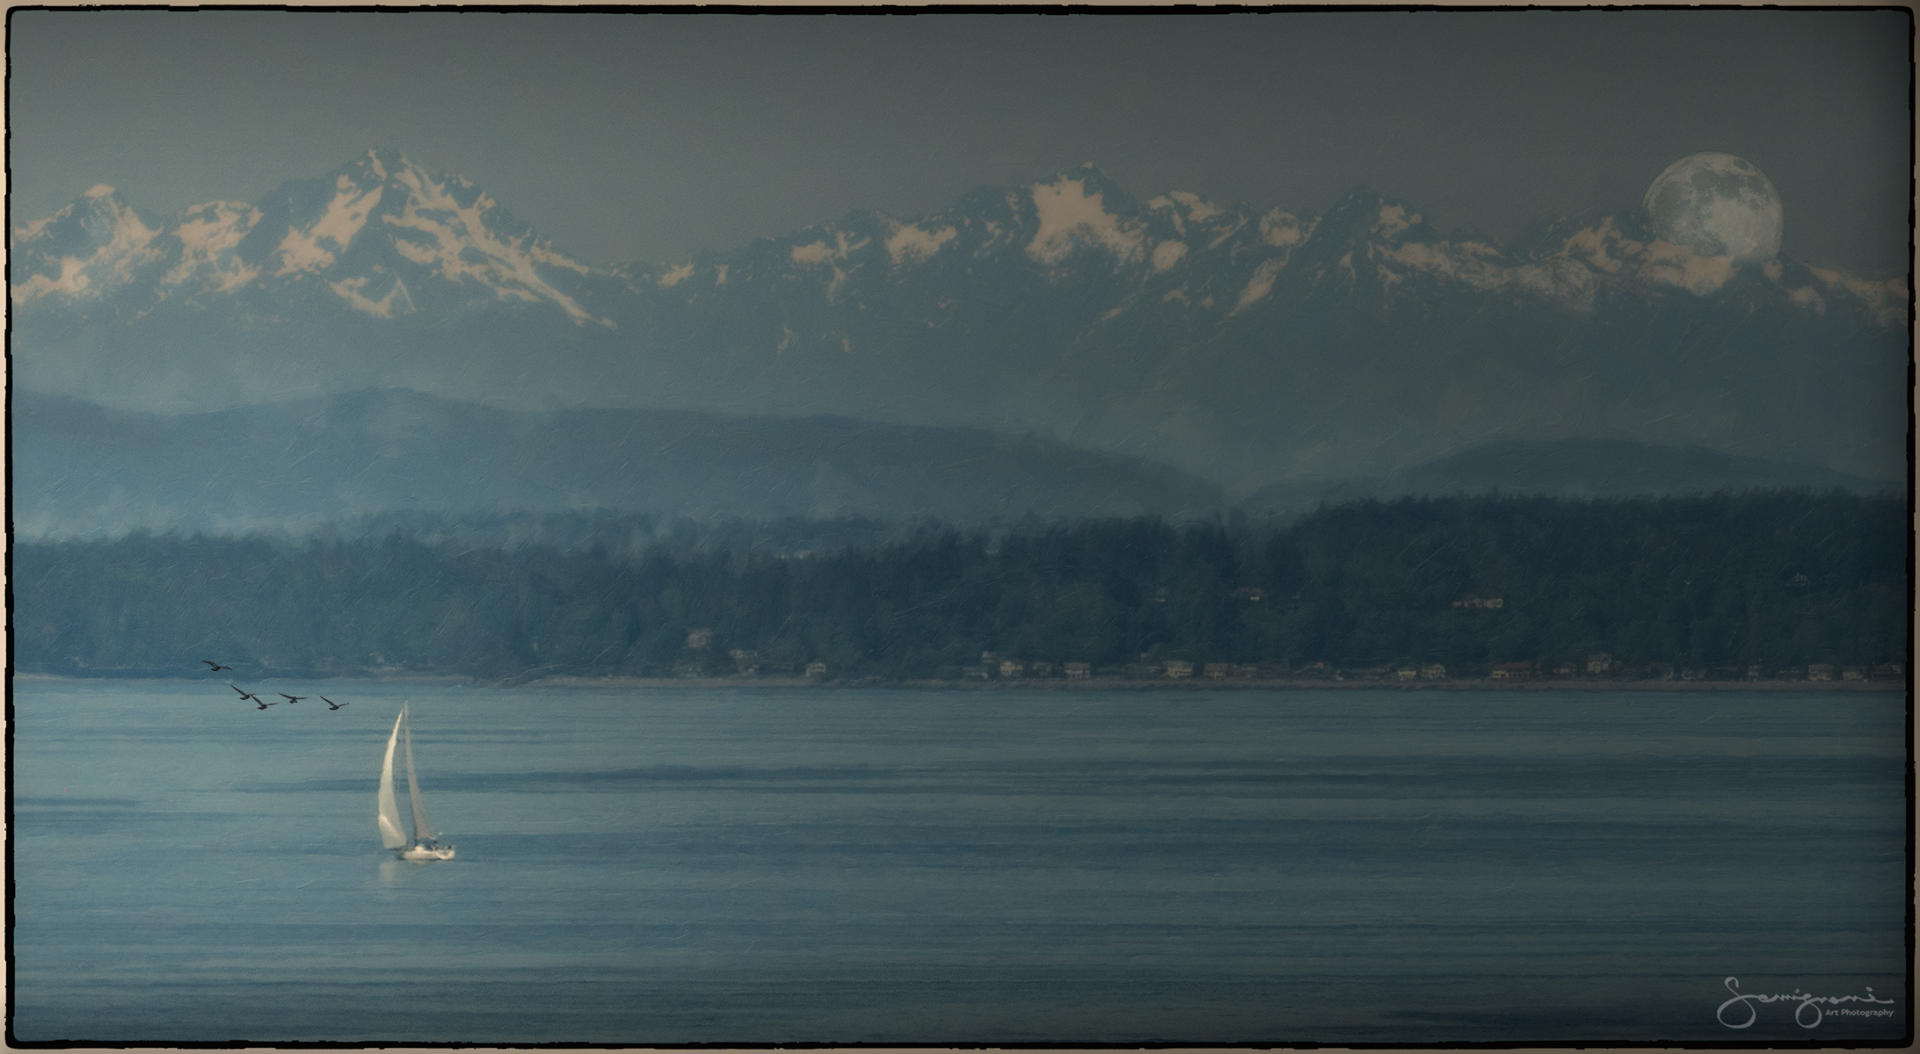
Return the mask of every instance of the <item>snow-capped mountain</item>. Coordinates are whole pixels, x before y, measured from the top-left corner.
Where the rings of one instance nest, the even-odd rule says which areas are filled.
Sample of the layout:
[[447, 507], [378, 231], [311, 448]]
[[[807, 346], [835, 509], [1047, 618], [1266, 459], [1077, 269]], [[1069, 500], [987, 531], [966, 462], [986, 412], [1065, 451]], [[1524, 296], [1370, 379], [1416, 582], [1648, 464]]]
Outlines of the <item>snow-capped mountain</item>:
[[[10, 255], [12, 267], [11, 301], [15, 306], [46, 302], [76, 304], [104, 300], [150, 274], [164, 251], [153, 244], [160, 231], [125, 202], [114, 188], [103, 183], [88, 190], [85, 195], [53, 215], [14, 230]], [[182, 219], [188, 223], [219, 206], [201, 206]]]
[[98, 302], [138, 313], [171, 306], [216, 307], [224, 300], [273, 315], [304, 295], [327, 292], [350, 310], [385, 319], [503, 304], [548, 308], [573, 324], [611, 325], [582, 306], [592, 270], [564, 256], [464, 178], [432, 175], [391, 152], [372, 151], [325, 178], [285, 183], [257, 204], [217, 202], [192, 207], [168, 224], [156, 224], [126, 205], [114, 188], [99, 186], [58, 214], [14, 231], [16, 281], [11, 300], [22, 311], [40, 302], [84, 310]]
[[1878, 478], [1905, 472], [1906, 279], [1872, 281], [1783, 259], [1747, 269], [1652, 238], [1638, 216], [1602, 216], [1558, 224], [1524, 250], [1434, 229], [1413, 206], [1360, 189], [1316, 213], [1220, 204], [1177, 190], [1139, 201], [1090, 165], [1017, 187], [984, 188], [933, 214], [907, 220], [868, 212], [690, 260], [599, 269], [573, 261], [470, 184], [376, 150], [323, 178], [287, 183], [256, 204], [207, 203], [166, 219], [142, 215], [105, 186], [12, 234], [16, 382], [29, 388], [139, 409], [205, 408], [386, 385], [519, 407], [588, 404], [853, 417], [1029, 431], [1098, 449], [1155, 457], [1236, 487], [1317, 475], [1374, 472], [1493, 438], [1628, 437], [1808, 462]]

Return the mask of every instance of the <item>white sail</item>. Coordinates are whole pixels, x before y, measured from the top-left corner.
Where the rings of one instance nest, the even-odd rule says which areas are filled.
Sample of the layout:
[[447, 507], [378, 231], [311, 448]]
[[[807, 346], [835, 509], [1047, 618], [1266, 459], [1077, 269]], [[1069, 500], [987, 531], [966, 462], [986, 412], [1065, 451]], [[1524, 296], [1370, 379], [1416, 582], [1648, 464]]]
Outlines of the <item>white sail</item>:
[[[443, 861], [455, 856], [454, 846], [439, 844], [436, 840], [426, 814], [416, 775], [411, 742], [411, 725], [407, 706], [403, 704], [389, 737], [383, 760], [378, 796], [379, 806], [378, 819], [383, 847], [399, 850], [400, 859], [412, 861]], [[396, 749], [404, 741], [405, 764], [411, 811], [411, 837], [403, 829], [393, 784]]]
[[423, 797], [418, 786], [411, 743], [410, 723], [404, 727], [404, 747], [407, 779], [412, 813], [413, 839], [416, 843], [431, 839], [433, 832], [425, 811]]
[[393, 787], [393, 771], [395, 750], [406, 715], [405, 706], [397, 718], [386, 746], [378, 790], [378, 821], [382, 846], [389, 849], [397, 849], [409, 843], [400, 827], [400, 819]]

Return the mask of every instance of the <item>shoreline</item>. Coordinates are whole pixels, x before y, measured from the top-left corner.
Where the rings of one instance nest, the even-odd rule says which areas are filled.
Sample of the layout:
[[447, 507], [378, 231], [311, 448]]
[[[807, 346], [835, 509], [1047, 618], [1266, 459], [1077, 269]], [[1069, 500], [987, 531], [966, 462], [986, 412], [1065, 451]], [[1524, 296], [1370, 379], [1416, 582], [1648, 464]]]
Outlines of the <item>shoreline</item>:
[[975, 680], [847, 678], [839, 679], [714, 677], [708, 678], [640, 678], [614, 677], [550, 677], [521, 682], [509, 686], [600, 689], [724, 688], [732, 687], [951, 690], [988, 692], [1032, 689], [1058, 691], [1286, 691], [1343, 690], [1548, 692], [1571, 691], [1674, 691], [1697, 692], [1759, 691], [1906, 691], [1905, 681], [1841, 681], [1763, 680], [1751, 681], [1613, 680], [1522, 681], [1467, 678], [1415, 681], [1304, 679], [1210, 679], [1046, 678]]
[[[1610, 691], [1722, 692], [1744, 691], [1905, 692], [1906, 680], [1803, 680], [1531, 679], [1458, 678], [1415, 680], [1272, 678], [1213, 679], [1209, 678], [1135, 679], [1116, 677], [1073, 679], [1062, 678], [922, 679], [767, 677], [650, 677], [555, 675], [527, 678], [485, 679], [447, 674], [288, 673], [268, 674], [258, 679], [325, 681], [369, 680], [397, 684], [425, 684], [487, 689], [542, 688], [597, 690], [835, 689], [848, 690], [893, 689], [988, 692], [1031, 690], [1072, 692], [1083, 691], [1247, 691], [1376, 690], [1412, 692], [1494, 692], [1539, 693]], [[192, 677], [105, 673], [82, 676], [37, 672], [13, 673], [12, 681], [81, 683], [98, 680], [194, 682]]]

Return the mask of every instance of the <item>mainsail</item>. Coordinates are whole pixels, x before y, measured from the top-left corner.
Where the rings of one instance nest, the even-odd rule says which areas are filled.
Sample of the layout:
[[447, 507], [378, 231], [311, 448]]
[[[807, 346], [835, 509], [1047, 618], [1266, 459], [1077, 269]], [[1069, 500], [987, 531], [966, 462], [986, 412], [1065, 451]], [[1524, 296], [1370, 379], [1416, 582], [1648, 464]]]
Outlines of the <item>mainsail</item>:
[[[393, 771], [395, 750], [406, 715], [405, 706], [397, 717], [385, 751], [378, 789], [378, 820], [382, 846], [389, 849], [397, 849], [409, 843], [400, 826], [400, 819], [393, 787]], [[411, 761], [409, 752], [409, 774], [411, 778]], [[416, 813], [418, 808], [416, 795]]]

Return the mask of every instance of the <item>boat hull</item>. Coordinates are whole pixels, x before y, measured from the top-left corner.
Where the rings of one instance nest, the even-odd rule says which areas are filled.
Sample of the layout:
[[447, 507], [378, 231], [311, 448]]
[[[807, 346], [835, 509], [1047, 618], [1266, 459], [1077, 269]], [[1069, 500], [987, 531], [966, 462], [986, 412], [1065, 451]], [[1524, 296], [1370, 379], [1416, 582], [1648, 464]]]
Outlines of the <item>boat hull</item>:
[[414, 861], [440, 861], [453, 859], [455, 855], [455, 850], [453, 846], [429, 847], [416, 845], [398, 851], [399, 859]]

